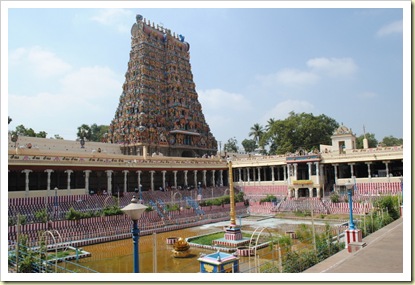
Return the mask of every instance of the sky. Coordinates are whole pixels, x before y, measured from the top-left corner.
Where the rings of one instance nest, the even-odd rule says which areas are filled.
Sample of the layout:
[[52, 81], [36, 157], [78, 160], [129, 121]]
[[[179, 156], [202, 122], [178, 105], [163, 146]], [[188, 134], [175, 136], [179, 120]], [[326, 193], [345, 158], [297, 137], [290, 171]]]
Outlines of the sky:
[[386, 136], [401, 138], [408, 132], [410, 121], [404, 119], [405, 113], [410, 115], [410, 48], [410, 1], [378, 1], [363, 5], [359, 1], [312, 5], [294, 1], [286, 5], [281, 2], [261, 2], [237, 4], [210, 4], [198, 9], [187, 3], [183, 7], [169, 3], [162, 6], [170, 8], [150, 8], [142, 2], [96, 2], [87, 4], [73, 2], [64, 8], [55, 4], [49, 8], [33, 4], [28, 7], [10, 0], [6, 9], [2, 8], [2, 105], [7, 106], [7, 111], [2, 113], [2, 127], [7, 113], [12, 119], [7, 130], [13, 130], [19, 125], [46, 132], [48, 138], [57, 134], [66, 139], [76, 140], [77, 128], [83, 124], [109, 125], [115, 114], [125, 79], [131, 44], [130, 30], [137, 14], [178, 34], [182, 34], [190, 45], [190, 61], [197, 94], [206, 120], [213, 134], [222, 147], [231, 138], [235, 138], [240, 146], [242, 141], [249, 138], [250, 128], [257, 123], [265, 127], [269, 119], [284, 120], [291, 111], [311, 113], [316, 116], [324, 114], [352, 129], [357, 136], [372, 132], [379, 142]]

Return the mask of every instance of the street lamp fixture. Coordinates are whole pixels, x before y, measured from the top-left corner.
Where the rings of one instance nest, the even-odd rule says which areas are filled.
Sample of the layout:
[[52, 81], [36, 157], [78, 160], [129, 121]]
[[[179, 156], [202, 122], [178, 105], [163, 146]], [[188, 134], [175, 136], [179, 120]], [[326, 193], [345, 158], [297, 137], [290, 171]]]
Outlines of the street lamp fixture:
[[145, 205], [138, 203], [138, 202], [135, 196], [133, 196], [133, 197], [130, 204], [121, 209], [124, 213], [130, 217], [133, 222], [132, 232], [133, 244], [134, 254], [133, 252], [134, 265], [133, 263], [134, 269], [134, 273], [139, 273], [139, 256], [138, 258], [139, 252], [138, 248], [139, 240], [139, 234], [138, 221], [141, 216], [146, 209], [147, 208]]
[[349, 229], [354, 231], [355, 227], [353, 220], [353, 205], [352, 198], [354, 186], [354, 182], [353, 184], [350, 180], [345, 184], [348, 194], [348, 200], [349, 204], [350, 216]]

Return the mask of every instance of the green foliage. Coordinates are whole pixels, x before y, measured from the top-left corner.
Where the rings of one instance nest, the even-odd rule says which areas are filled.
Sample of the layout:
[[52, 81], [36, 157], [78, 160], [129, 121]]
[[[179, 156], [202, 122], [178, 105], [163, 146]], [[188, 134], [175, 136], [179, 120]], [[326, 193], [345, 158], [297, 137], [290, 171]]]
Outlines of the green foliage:
[[167, 211], [176, 211], [180, 209], [180, 205], [176, 204], [170, 205], [171, 204], [167, 204]]
[[224, 147], [224, 151], [227, 152], [236, 153], [238, 152], [238, 148], [237, 143], [238, 143], [235, 137], [232, 138], [231, 138], [225, 143]]
[[396, 146], [403, 145], [403, 139], [401, 138], [396, 138], [392, 136], [388, 136], [384, 137], [380, 144], [383, 146]]
[[379, 199], [374, 202], [374, 206], [381, 209], [385, 210], [390, 215], [393, 220], [398, 219], [400, 215], [400, 207], [399, 203], [398, 196], [386, 196]]
[[72, 206], [66, 214], [65, 213], [65, 218], [68, 220], [78, 220], [82, 218], [82, 213], [78, 211], [76, 211]]
[[36, 212], [35, 211], [35, 216], [36, 220], [37, 220], [44, 223], [48, 221], [48, 215], [46, 210], [45, 208], [40, 210]]
[[34, 137], [46, 138], [47, 134], [46, 132], [42, 131], [41, 131], [37, 133], [31, 128], [27, 128], [23, 125], [20, 125], [16, 127], [15, 131], [12, 132], [13, 135], [23, 136]]
[[103, 215], [106, 216], [118, 215], [123, 214], [123, 213], [119, 206], [115, 205], [111, 205], [113, 206], [108, 206], [103, 209]]
[[307, 224], [300, 224], [295, 232], [299, 241], [303, 242], [310, 243], [313, 237], [311, 227], [306, 225]]
[[264, 202], [270, 202], [277, 201], [277, 200], [276, 196], [267, 194], [267, 196], [266, 197], [261, 199], [260, 201], [261, 203]]
[[335, 120], [325, 115], [313, 116], [313, 114], [302, 113], [298, 114], [290, 112], [288, 117], [283, 120], [275, 120], [269, 128], [269, 130], [262, 135], [259, 145], [270, 145], [269, 154], [284, 154], [288, 152], [294, 153], [298, 148], [302, 147], [308, 149], [319, 148], [319, 144], [331, 144], [331, 136], [338, 127], [339, 125]]
[[338, 193], [334, 193], [330, 195], [330, 199], [332, 203], [338, 203], [340, 199], [340, 197]]
[[307, 210], [297, 210], [293, 212], [296, 217], [307, 217], [311, 216], [311, 211]]
[[241, 142], [243, 143], [241, 143], [243, 147], [245, 152], [250, 153], [250, 152], [254, 152], [257, 147], [256, 141], [252, 139], [246, 139]]
[[263, 128], [260, 124], [256, 123], [253, 127], [250, 128], [249, 137], [253, 137], [254, 140], [256, 144], [260, 144], [260, 142], [261, 138], [264, 133], [264, 129]]
[[377, 147], [378, 143], [377, 139], [376, 139], [374, 134], [372, 133], [366, 133], [366, 135], [362, 135], [356, 138], [356, 148], [359, 149], [363, 149], [363, 140], [365, 136], [368, 141], [368, 144], [369, 148], [373, 148]]

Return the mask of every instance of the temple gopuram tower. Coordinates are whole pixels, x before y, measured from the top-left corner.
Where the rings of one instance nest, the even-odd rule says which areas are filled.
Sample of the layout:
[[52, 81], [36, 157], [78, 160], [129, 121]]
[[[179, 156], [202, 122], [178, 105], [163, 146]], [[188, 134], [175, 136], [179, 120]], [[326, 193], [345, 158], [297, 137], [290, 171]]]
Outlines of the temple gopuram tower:
[[156, 153], [167, 156], [192, 157], [207, 155], [217, 155], [217, 142], [212, 134], [203, 114], [201, 105], [196, 92], [190, 62], [189, 46], [182, 35], [176, 35], [169, 30], [146, 22], [141, 15], [137, 15], [131, 30], [131, 48], [129, 61], [122, 92], [114, 118], [111, 123], [108, 138], [108, 142], [120, 144], [124, 154], [143, 155]]

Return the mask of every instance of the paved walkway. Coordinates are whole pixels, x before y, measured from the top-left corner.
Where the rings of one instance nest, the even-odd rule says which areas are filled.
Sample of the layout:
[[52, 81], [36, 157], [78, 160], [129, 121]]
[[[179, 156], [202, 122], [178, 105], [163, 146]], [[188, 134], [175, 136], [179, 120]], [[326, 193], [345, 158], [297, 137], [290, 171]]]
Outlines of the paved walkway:
[[[366, 246], [354, 253], [350, 253], [345, 249], [320, 263], [303, 272], [306, 273], [404, 273], [404, 262], [406, 262], [405, 267], [408, 268], [408, 263], [411, 264], [411, 244], [405, 249], [408, 254], [404, 261], [403, 234], [403, 218], [401, 218], [363, 239], [366, 244]], [[396, 281], [401, 280], [397, 277]], [[410, 279], [410, 271], [408, 276]]]

